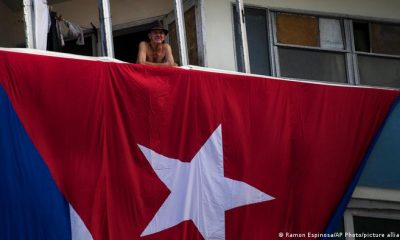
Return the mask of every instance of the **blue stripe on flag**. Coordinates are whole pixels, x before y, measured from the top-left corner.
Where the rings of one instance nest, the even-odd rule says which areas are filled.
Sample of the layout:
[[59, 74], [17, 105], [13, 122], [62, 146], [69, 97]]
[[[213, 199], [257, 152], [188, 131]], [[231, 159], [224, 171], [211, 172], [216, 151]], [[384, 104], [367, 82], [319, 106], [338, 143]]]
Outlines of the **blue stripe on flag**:
[[[397, 112], [400, 107], [400, 97], [396, 99], [388, 113], [384, 122], [375, 136], [355, 175], [347, 190], [342, 199], [335, 212], [331, 218], [324, 232], [328, 234], [330, 233], [334, 233], [337, 228], [339, 223], [348, 204], [362, 174], [369, 160], [374, 149], [381, 141], [385, 141], [385, 136], [381, 134], [384, 131], [389, 131], [388, 126], [393, 126], [386, 123], [393, 121], [392, 114], [396, 109]], [[324, 237], [320, 239], [322, 240], [329, 239], [329, 237]]]
[[71, 229], [69, 211], [69, 205], [64, 198], [58, 189], [45, 163], [35, 148], [18, 118], [3, 88], [0, 85], [0, 209], [0, 239], [4, 240], [49, 239], [71, 239]]

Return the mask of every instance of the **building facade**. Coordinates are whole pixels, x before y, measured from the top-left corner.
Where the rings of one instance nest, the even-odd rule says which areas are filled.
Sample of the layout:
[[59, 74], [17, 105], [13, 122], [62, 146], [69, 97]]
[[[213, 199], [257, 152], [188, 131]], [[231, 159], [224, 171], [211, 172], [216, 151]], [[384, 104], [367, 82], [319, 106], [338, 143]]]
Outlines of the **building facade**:
[[[365, 85], [400, 89], [400, 1], [392, 0], [300, 0], [247, 0], [243, 2], [247, 41], [242, 43], [236, 5], [239, 1], [229, 0], [188, 0], [183, 2], [189, 65], [232, 71], [244, 71], [245, 59], [249, 59], [250, 73], [268, 76], [351, 85]], [[399, 232], [400, 226], [400, 178], [398, 172], [400, 168], [400, 123], [400, 107], [398, 103], [393, 109], [393, 113], [377, 138], [384, 139], [374, 146], [368, 156], [367, 164], [338, 229], [344, 232]], [[113, 47], [115, 58], [128, 62], [136, 62], [138, 42], [146, 39], [145, 31], [153, 20], [161, 20], [170, 31], [168, 41], [173, 47], [175, 59], [179, 62], [179, 48], [173, 1], [157, 0], [138, 1], [132, 0], [110, 0], [113, 37]], [[101, 40], [98, 4], [97, 0], [48, 0], [49, 8], [63, 19], [78, 25], [83, 29], [85, 45], [76, 45], [76, 39], [65, 38], [65, 45], [58, 51], [93, 56], [101, 56]], [[26, 42], [23, 5], [22, 1], [2, 0], [0, 4], [0, 47], [26, 47]], [[351, 235], [347, 236], [343, 235], [341, 239], [358, 239]], [[353, 127], [358, 127], [356, 118]]]

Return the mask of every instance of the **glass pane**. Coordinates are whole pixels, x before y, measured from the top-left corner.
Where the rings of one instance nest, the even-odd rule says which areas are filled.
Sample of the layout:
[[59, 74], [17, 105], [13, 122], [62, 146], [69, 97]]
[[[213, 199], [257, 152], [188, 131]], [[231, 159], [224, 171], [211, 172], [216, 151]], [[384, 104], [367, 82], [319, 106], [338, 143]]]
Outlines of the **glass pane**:
[[320, 40], [320, 44], [322, 48], [333, 49], [344, 49], [342, 30], [342, 26], [340, 21], [336, 19], [332, 19], [320, 18], [319, 21]]
[[25, 47], [25, 36], [24, 23], [23, 19], [24, 19], [22, 8], [22, 0], [20, 1], [0, 1], [0, 47]]
[[197, 35], [196, 22], [195, 7], [191, 8], [185, 12], [184, 16], [185, 20], [185, 29], [186, 33], [189, 63], [191, 65], [199, 65], [198, 53], [197, 42]]
[[[241, 48], [242, 45], [241, 38], [239, 31], [239, 25], [238, 18], [236, 10], [236, 6], [234, 5], [232, 9], [233, 11], [234, 26], [235, 42], [235, 50], [236, 56], [237, 70], [240, 72], [244, 72], [244, 65], [242, 57]], [[253, 37], [248, 33], [247, 34], [247, 38], [249, 42], [251, 37], [252, 39]], [[249, 52], [252, 47], [248, 43]], [[247, 8], [245, 8], [245, 16], [247, 19], [247, 15], [246, 12]], [[247, 29], [247, 24], [246, 27]], [[251, 65], [251, 60], [250, 63]]]
[[[185, 23], [185, 31], [187, 44], [188, 58], [190, 65], [199, 65], [198, 51], [197, 44], [197, 37], [196, 20], [195, 9], [196, 8], [192, 7], [184, 13]], [[175, 20], [168, 25], [169, 34], [169, 43], [171, 46], [174, 59], [177, 64], [180, 65], [179, 50], [177, 39], [177, 32]]]
[[325, 81], [347, 83], [345, 55], [341, 53], [336, 53], [298, 49], [288, 48], [279, 48], [279, 57], [281, 76], [285, 77]]
[[[270, 65], [268, 43], [268, 35], [267, 28], [266, 11], [262, 9], [249, 8], [245, 8], [246, 25], [246, 29], [248, 44], [250, 65], [251, 73], [265, 75], [271, 75], [270, 70]], [[236, 11], [234, 6], [233, 11], [235, 23], [236, 53], [238, 57], [241, 54], [239, 46], [240, 39]], [[241, 58], [237, 57], [238, 66], [238, 70], [243, 72], [243, 63]]]
[[[391, 232], [399, 234], [400, 225], [400, 221], [399, 220], [389, 219], [378, 218], [366, 217], [354, 216], [354, 229], [355, 233], [370, 233], [385, 234], [384, 240], [385, 239], [400, 239], [397, 237], [390, 237]], [[383, 239], [382, 237], [380, 238], [374, 237], [376, 238], [370, 238], [356, 237], [356, 239]]]
[[389, 87], [400, 88], [400, 59], [394, 59], [386, 58], [371, 56], [364, 56], [358, 55], [358, 61], [359, 71], [361, 84], [367, 85], [384, 86]]
[[355, 49], [356, 51], [365, 52], [370, 52], [369, 30], [369, 26], [368, 23], [354, 22], [353, 23], [353, 28], [355, 45]]
[[372, 52], [377, 53], [400, 55], [400, 26], [396, 25], [385, 24], [371, 23], [371, 44]]
[[277, 39], [279, 43], [300, 45], [307, 46], [318, 46], [319, 39], [318, 38], [318, 18], [313, 16], [297, 15], [282, 13], [278, 13], [276, 18], [277, 32]]
[[174, 61], [179, 65], [182, 65], [180, 64], [179, 49], [177, 39], [176, 23], [173, 20], [168, 26], [169, 34], [169, 44], [171, 45], [173, 57], [174, 57]]
[[257, 9], [245, 8], [246, 22], [246, 27], [248, 43], [251, 73], [265, 75], [271, 75], [270, 70], [269, 52], [268, 45], [267, 21], [266, 18], [266, 11], [261, 9]]

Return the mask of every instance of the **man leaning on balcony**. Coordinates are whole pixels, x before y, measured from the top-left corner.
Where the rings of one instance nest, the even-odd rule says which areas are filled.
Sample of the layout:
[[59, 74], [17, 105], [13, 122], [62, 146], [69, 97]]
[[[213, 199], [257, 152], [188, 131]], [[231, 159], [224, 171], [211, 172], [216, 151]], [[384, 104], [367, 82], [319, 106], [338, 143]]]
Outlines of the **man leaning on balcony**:
[[138, 54], [137, 59], [137, 63], [140, 64], [152, 65], [161, 66], [175, 66], [177, 65], [174, 60], [172, 53], [171, 46], [165, 42], [165, 37], [168, 33], [168, 30], [164, 28], [160, 21], [155, 21], [152, 25], [148, 31], [148, 35], [149, 41], [144, 41], [140, 42]]

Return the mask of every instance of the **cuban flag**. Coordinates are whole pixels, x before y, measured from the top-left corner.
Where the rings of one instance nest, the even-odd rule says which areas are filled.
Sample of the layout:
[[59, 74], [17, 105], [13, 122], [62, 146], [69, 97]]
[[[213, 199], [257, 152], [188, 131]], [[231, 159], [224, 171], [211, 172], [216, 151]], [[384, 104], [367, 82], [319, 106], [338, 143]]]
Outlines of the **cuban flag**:
[[291, 238], [278, 233], [324, 233], [333, 223], [348, 199], [374, 140], [389, 114], [397, 105], [400, 92], [393, 90], [309, 83], [270, 78], [138, 65], [13, 52], [2, 49], [0, 56], [0, 239], [115, 239], [279, 239]]

